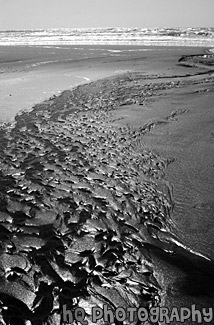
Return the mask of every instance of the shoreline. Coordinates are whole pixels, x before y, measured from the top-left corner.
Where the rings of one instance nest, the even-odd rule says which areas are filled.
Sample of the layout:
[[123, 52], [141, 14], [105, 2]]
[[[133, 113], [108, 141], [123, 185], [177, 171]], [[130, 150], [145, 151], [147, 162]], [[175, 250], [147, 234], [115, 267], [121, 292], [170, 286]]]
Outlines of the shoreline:
[[[17, 281], [12, 300], [16, 299], [24, 309], [16, 317], [23, 318], [27, 309], [28, 319], [43, 318], [54, 324], [60, 323], [60, 316], [51, 303], [53, 296], [60, 292], [60, 299], [69, 305], [74, 288], [78, 291], [79, 305], [88, 308], [104, 301], [114, 310], [117, 306], [154, 306], [161, 303], [170, 308], [176, 303], [178, 307], [184, 304], [188, 307], [193, 301], [201, 307], [211, 304], [214, 285], [212, 278], [214, 266], [211, 254], [213, 245], [213, 232], [211, 216], [214, 204], [211, 197], [206, 196], [213, 186], [211, 179], [211, 169], [213, 138], [211, 130], [213, 115], [212, 108], [214, 74], [197, 67], [188, 68], [173, 64], [168, 70], [164, 56], [160, 58], [159, 71], [154, 64], [158, 54], [154, 53], [154, 60], [148, 62], [147, 72], [140, 60], [134, 61], [142, 64], [140, 68], [129, 63], [132, 70], [123, 74], [111, 76], [64, 91], [58, 96], [54, 96], [34, 106], [33, 110], [20, 113], [15, 118], [16, 124], [3, 134], [0, 153], [2, 206], [0, 212], [1, 224], [6, 242], [3, 252], [2, 269], [19, 267], [23, 274], [30, 271], [30, 278], [26, 274], [21, 277], [25, 283]], [[50, 301], [48, 310], [35, 309], [32, 304], [44, 285], [48, 294], [41, 298]], [[15, 281], [9, 275], [4, 285], [0, 287], [0, 292], [8, 296]], [[199, 172], [192, 157], [197, 157], [201, 176], [199, 180]], [[204, 144], [206, 143], [206, 162], [202, 161]], [[184, 198], [189, 192], [193, 202], [188, 203]], [[191, 208], [192, 215], [181, 216]], [[201, 107], [204, 102], [206, 107], [206, 115]], [[202, 246], [204, 231], [207, 241]], [[37, 282], [31, 280], [39, 272]], [[14, 245], [7, 245], [8, 237]], [[197, 229], [199, 238], [194, 238]], [[198, 287], [194, 287], [195, 282], [199, 282]], [[206, 216], [202, 223], [201, 215]], [[194, 181], [196, 174], [199, 182]], [[10, 312], [14, 312], [12, 305]], [[136, 285], [142, 290], [137, 290]]]

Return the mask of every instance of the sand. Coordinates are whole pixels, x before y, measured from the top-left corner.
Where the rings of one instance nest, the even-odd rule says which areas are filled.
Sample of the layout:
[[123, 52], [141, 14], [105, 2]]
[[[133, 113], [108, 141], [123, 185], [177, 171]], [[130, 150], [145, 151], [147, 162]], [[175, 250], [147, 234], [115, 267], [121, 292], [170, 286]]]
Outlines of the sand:
[[[126, 308], [132, 306], [148, 308], [159, 305], [171, 308], [196, 304], [198, 308], [211, 307], [214, 299], [213, 265], [213, 178], [213, 119], [214, 73], [212, 69], [212, 57], [203, 61], [203, 55], [208, 53], [206, 49], [195, 48], [125, 47], [96, 47], [87, 47], [76, 50], [72, 47], [65, 49], [38, 48], [38, 53], [32, 48], [18, 48], [11, 58], [22, 62], [5, 61], [2, 82], [2, 97], [8, 110], [3, 110], [2, 121], [12, 121], [16, 113], [27, 104], [34, 104], [34, 108], [16, 116], [14, 123], [1, 130], [0, 173], [1, 205], [0, 215], [2, 240], [0, 296], [5, 306], [11, 306], [3, 313], [3, 325], [8, 316], [13, 324], [25, 319], [33, 324], [60, 324], [63, 303], [71, 309], [78, 305], [89, 311], [92, 307], [106, 303], [113, 311], [119, 306]], [[45, 99], [49, 91], [61, 91], [66, 84], [70, 84], [67, 90], [38, 104], [35, 97]], [[71, 80], [78, 83], [75, 78], [83, 78], [77, 88], [71, 89]], [[85, 318], [92, 324], [90, 311]], [[11, 102], [4, 96], [9, 91]], [[4, 54], [11, 49], [2, 47]], [[30, 90], [33, 86], [35, 90], [34, 95]], [[185, 57], [185, 65], [180, 59]], [[185, 324], [194, 324], [187, 320]], [[71, 52], [74, 58], [70, 61]]]
[[[187, 73], [182, 67], [175, 64], [184, 52], [185, 54], [200, 53], [201, 50], [194, 48], [185, 48], [161, 47], [107, 46], [95, 46], [69, 46], [49, 47], [15, 46], [11, 47], [5, 46], [0, 47], [1, 60], [0, 77], [0, 122], [7, 122], [13, 120], [15, 115], [22, 110], [28, 109], [34, 105], [48, 98], [54, 94], [58, 94], [66, 89], [71, 89], [75, 86], [80, 84], [129, 71], [141, 71], [150, 74], [158, 74], [164, 73], [172, 74]], [[196, 67], [193, 71], [197, 71]]]

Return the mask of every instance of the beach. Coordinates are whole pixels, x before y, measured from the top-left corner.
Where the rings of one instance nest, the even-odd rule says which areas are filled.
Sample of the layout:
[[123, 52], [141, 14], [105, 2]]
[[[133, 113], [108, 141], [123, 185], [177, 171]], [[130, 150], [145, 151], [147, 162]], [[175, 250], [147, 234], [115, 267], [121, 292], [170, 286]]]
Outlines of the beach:
[[[185, 53], [183, 47], [166, 47], [111, 45], [92, 45], [86, 46], [82, 45], [46, 46], [0, 46], [1, 61], [0, 76], [0, 83], [1, 87], [0, 98], [0, 122], [6, 122], [12, 120], [16, 114], [21, 110], [28, 109], [34, 105], [50, 97], [54, 94], [58, 94], [66, 89], [71, 89], [75, 86], [95, 80], [129, 71], [141, 71], [146, 74], [175, 74], [185, 74], [189, 72], [176, 64], [180, 57], [184, 54], [200, 53], [200, 49], [191, 47], [185, 49]], [[195, 72], [200, 71], [195, 68]]]
[[[214, 55], [205, 47], [176, 47], [116, 45], [58, 46], [1, 46], [0, 103], [1, 140], [0, 145], [0, 224], [2, 240], [0, 270], [1, 274], [0, 297], [3, 305], [8, 307], [1, 310], [3, 325], [10, 318], [12, 324], [61, 324], [63, 305], [72, 311], [79, 306], [86, 311], [85, 318], [92, 325], [91, 308], [106, 305], [113, 311], [120, 307], [150, 308], [160, 306], [168, 308], [196, 305], [199, 309], [212, 307], [214, 299], [213, 262], [214, 233], [213, 222], [214, 202], [213, 198], [214, 188], [213, 150], [214, 142], [213, 124], [214, 120], [213, 102], [214, 96]], [[186, 319], [185, 324], [195, 324], [191, 319]], [[171, 319], [169, 324], [177, 324], [176, 319]], [[97, 324], [105, 324], [102, 318]]]

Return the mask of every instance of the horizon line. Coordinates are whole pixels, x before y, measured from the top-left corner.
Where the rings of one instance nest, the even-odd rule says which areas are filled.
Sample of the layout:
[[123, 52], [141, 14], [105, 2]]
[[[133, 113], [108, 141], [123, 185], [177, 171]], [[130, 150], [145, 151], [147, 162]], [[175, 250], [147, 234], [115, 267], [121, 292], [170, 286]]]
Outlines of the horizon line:
[[106, 26], [104, 27], [51, 27], [25, 28], [18, 28], [4, 29], [0, 29], [0, 31], [24, 31], [39, 30], [37, 31], [46, 30], [50, 30], [69, 29], [75, 29], [73, 30], [79, 29], [77, 30], [84, 29], [127, 29], [204, 29], [214, 29], [214, 27], [210, 26], [197, 26], [179, 27], [162, 26], [160, 27], [155, 26], [153, 27], [138, 27], [134, 26], [126, 27], [122, 26], [118, 27], [114, 26]]

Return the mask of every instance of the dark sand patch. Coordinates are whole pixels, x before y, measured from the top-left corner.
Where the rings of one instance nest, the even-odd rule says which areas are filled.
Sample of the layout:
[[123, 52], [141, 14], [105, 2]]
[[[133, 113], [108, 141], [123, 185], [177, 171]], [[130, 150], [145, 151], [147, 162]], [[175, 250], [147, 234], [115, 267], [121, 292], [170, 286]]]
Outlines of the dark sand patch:
[[[15, 313], [15, 298], [24, 306], [22, 313], [16, 316], [21, 319], [25, 317], [33, 323], [39, 319], [43, 322], [57, 324], [61, 316], [63, 303], [72, 308], [78, 305], [90, 308], [106, 302], [112, 310], [122, 305], [126, 308], [132, 306], [144, 306], [148, 308], [158, 302], [159, 298], [158, 292], [160, 288], [153, 275], [150, 250], [143, 244], [153, 242], [150, 231], [153, 227], [170, 230], [170, 201], [165, 194], [158, 191], [155, 181], [161, 179], [167, 162], [148, 150], [139, 152], [133, 147], [132, 138], [133, 134], [128, 127], [116, 127], [111, 122], [114, 110], [121, 104], [126, 105], [128, 95], [134, 103], [141, 99], [141, 90], [136, 94], [136, 87], [129, 87], [136, 78], [129, 73], [115, 78], [110, 78], [77, 88], [36, 106], [32, 112], [27, 112], [17, 116], [15, 127], [4, 135], [5, 142], [2, 148], [1, 164], [2, 174], [2, 199], [1, 211], [3, 232], [5, 241], [10, 238], [12, 246], [6, 244], [3, 248], [9, 268], [8, 273], [3, 265], [4, 277], [9, 291], [15, 280], [24, 289], [24, 295], [28, 296], [28, 289], [35, 294], [26, 300], [16, 288], [13, 297], [7, 292], [0, 291], [3, 303], [7, 305], [7, 297], [10, 296], [11, 304], [8, 313], [4, 313], [4, 320], [11, 313]], [[7, 255], [14, 255], [13, 249], [19, 257], [24, 256], [27, 264], [31, 263], [35, 266], [26, 274], [20, 262], [20, 271], [11, 263]], [[14, 230], [9, 226], [11, 217], [15, 226]], [[44, 311], [43, 303], [49, 304]], [[90, 312], [86, 318], [91, 322]], [[57, 299], [53, 305], [53, 296]]]

